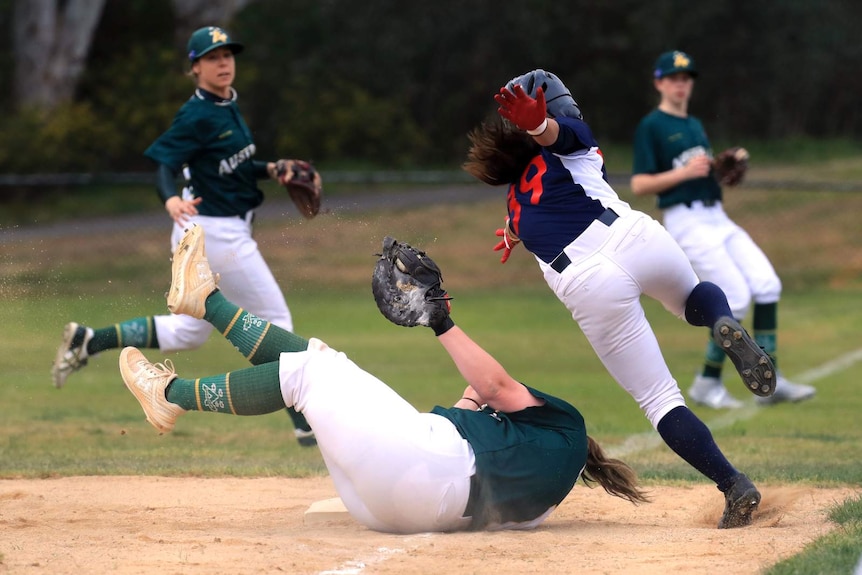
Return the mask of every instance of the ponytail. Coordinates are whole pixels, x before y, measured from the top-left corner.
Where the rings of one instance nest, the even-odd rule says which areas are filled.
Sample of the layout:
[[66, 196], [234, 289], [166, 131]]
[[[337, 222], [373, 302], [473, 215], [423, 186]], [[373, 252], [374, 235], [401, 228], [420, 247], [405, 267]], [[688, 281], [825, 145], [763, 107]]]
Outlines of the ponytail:
[[598, 443], [592, 438], [587, 435], [588, 445], [588, 452], [586, 466], [581, 478], [587, 487], [592, 487], [597, 483], [602, 486], [607, 493], [627, 500], [634, 504], [650, 502], [644, 491], [638, 487], [636, 472], [621, 460], [607, 457]]
[[540, 153], [541, 148], [533, 138], [496, 115], [468, 133], [470, 144], [467, 159], [462, 166], [463, 170], [477, 179], [492, 186], [507, 185], [518, 181], [533, 158]]

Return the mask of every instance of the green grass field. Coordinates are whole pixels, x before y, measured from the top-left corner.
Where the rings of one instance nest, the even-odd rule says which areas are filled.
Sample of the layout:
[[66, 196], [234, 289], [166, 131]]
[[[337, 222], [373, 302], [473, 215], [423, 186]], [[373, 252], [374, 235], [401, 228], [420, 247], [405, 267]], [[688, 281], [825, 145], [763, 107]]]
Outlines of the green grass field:
[[[85, 231], [66, 239], [27, 240], [4, 245], [0, 293], [4, 298], [0, 339], [0, 393], [4, 407], [0, 425], [0, 478], [80, 475], [299, 476], [326, 474], [319, 452], [297, 446], [286, 413], [246, 418], [189, 413], [173, 433], [158, 437], [119, 378], [116, 351], [102, 353], [60, 390], [51, 387], [49, 372], [63, 324], [72, 319], [98, 327], [138, 316], [165, 312], [163, 295], [169, 279], [165, 231], [131, 230], [119, 238], [96, 238], [101, 249], [93, 249]], [[533, 261], [522, 251], [501, 267], [491, 249], [502, 206], [479, 203], [413, 209], [395, 218], [391, 212], [328, 217], [291, 227], [269, 224], [260, 228], [258, 240], [286, 291], [300, 335], [320, 337], [387, 382], [421, 410], [455, 401], [463, 388], [462, 379], [428, 330], [396, 328], [381, 317], [370, 295], [369, 282], [374, 250], [385, 232], [425, 248], [443, 266], [445, 284], [454, 295], [454, 319], [522, 381], [570, 400], [585, 414], [590, 434], [611, 450], [633, 435], [654, 433], [630, 397], [611, 380], [567, 312], [544, 284]], [[858, 386], [861, 314], [858, 254], [849, 258], [825, 252], [831, 242], [859, 252], [859, 233], [853, 211], [862, 198], [846, 202], [840, 194], [807, 195], [754, 191], [731, 207], [743, 214], [736, 219], [760, 241], [789, 286], [780, 305], [780, 365], [789, 378], [803, 377], [818, 388], [817, 397], [807, 403], [756, 409], [751, 417], [728, 421], [726, 412], [692, 408], [713, 428], [716, 439], [733, 463], [759, 482], [821, 486], [858, 485], [862, 476], [862, 427], [856, 424], [862, 405]], [[862, 502], [859, 498], [838, 504], [831, 514], [838, 527], [830, 536], [770, 570], [770, 574], [850, 572], [862, 548]], [[646, 312], [661, 342], [669, 366], [685, 389], [699, 366], [707, 334], [669, 315], [653, 301], [645, 300]], [[646, 484], [706, 482], [663, 445], [624, 456]], [[201, 350], [169, 356], [182, 376], [202, 376], [246, 367], [246, 361], [215, 335]], [[819, 217], [824, 201], [841, 197], [844, 209]], [[729, 369], [729, 387], [736, 396], [753, 401]], [[759, 207], [768, 201], [773, 207], [763, 226]], [[149, 350], [150, 360], [163, 361], [158, 350]]]

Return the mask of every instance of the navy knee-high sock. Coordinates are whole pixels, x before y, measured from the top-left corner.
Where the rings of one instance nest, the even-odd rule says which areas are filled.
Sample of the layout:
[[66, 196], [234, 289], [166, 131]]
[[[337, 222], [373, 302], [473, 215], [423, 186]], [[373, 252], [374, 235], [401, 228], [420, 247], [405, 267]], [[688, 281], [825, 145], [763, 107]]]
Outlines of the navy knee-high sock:
[[685, 318], [691, 325], [698, 326], [712, 327], [723, 316], [733, 317], [726, 295], [720, 287], [710, 282], [701, 282], [691, 292], [686, 302], [685, 313]]
[[712, 480], [723, 493], [731, 486], [733, 479], [738, 473], [722, 453], [715, 442], [709, 428], [690, 410], [683, 405], [672, 410], [664, 416], [657, 426], [657, 430], [664, 441], [676, 454], [705, 476]]

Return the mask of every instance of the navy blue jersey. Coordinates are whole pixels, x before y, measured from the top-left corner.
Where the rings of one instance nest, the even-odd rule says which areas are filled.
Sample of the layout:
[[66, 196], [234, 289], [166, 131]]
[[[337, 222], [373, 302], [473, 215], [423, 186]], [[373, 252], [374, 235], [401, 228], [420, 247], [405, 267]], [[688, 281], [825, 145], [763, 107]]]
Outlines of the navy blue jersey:
[[431, 411], [452, 421], [460, 433], [470, 444], [476, 456], [476, 474], [471, 492], [471, 505], [474, 514], [471, 528], [478, 529], [501, 525], [526, 524], [544, 517], [564, 500], [573, 487], [585, 465], [587, 454], [587, 438], [584, 420], [577, 409], [563, 400], [528, 387], [531, 394], [545, 401], [545, 405], [527, 408], [513, 413], [500, 413], [486, 407], [483, 411], [436, 407]]
[[588, 124], [575, 118], [561, 117], [556, 119], [560, 129], [558, 140], [551, 146], [542, 148], [540, 154], [533, 158], [518, 181], [508, 187], [508, 207], [510, 224], [527, 249], [545, 262], [551, 262], [601, 214], [609, 202], [620, 200], [608, 182], [604, 162], [597, 142]]

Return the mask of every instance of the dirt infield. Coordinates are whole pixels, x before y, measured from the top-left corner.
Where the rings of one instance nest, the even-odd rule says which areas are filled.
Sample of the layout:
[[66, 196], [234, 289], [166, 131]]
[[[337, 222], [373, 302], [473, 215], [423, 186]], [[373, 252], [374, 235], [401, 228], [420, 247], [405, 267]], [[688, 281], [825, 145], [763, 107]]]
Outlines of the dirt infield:
[[653, 503], [637, 506], [579, 485], [539, 530], [527, 532], [385, 535], [363, 528], [348, 517], [326, 522], [305, 522], [304, 512], [314, 501], [336, 496], [329, 478], [210, 479], [143, 477], [75, 477], [37, 480], [0, 480], [0, 573], [235, 574], [250, 573], [326, 574], [330, 575], [427, 574], [617, 573], [653, 574], [714, 573], [752, 574], [796, 552], [833, 527], [825, 518], [827, 508], [855, 494], [853, 489], [820, 489], [796, 486], [760, 486], [765, 497], [751, 527], [733, 530], [714, 529], [722, 509], [722, 496], [711, 486], [650, 488]]

